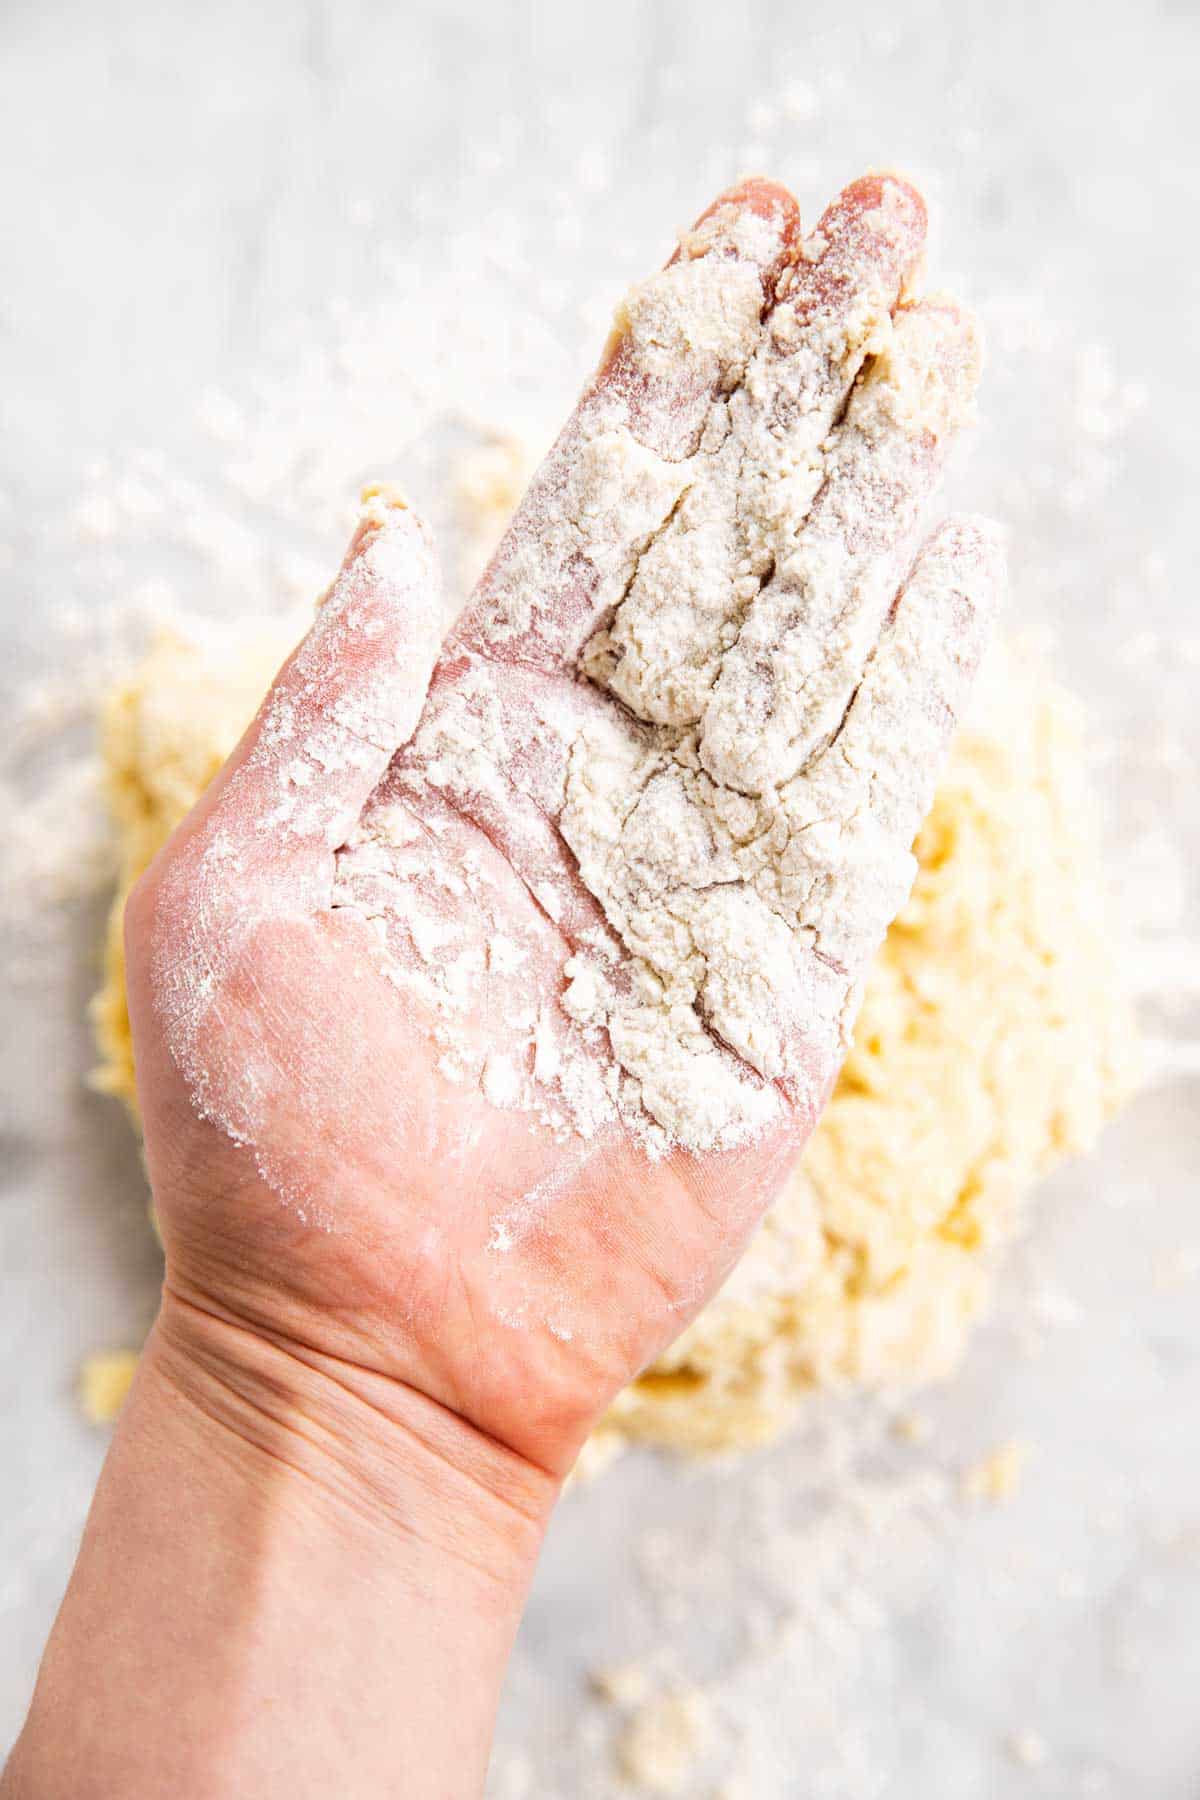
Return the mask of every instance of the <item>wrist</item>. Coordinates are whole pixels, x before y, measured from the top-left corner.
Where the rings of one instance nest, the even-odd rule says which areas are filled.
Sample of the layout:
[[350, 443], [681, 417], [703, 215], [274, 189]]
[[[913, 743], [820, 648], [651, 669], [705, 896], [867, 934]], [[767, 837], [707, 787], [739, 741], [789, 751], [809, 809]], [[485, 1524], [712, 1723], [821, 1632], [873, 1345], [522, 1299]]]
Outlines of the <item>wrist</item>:
[[146, 1348], [147, 1377], [171, 1396], [203, 1435], [217, 1439], [263, 1494], [285, 1491], [316, 1525], [373, 1536], [385, 1557], [402, 1544], [407, 1555], [423, 1551], [462, 1577], [473, 1574], [500, 1599], [509, 1586], [523, 1598], [559, 1488], [553, 1477], [409, 1385], [235, 1319], [183, 1296], [168, 1284], [161, 1311]]
[[337, 1793], [456, 1800], [482, 1792], [497, 1697], [556, 1485], [424, 1397], [206, 1312], [168, 1291], [101, 1477], [72, 1580], [44, 1657], [30, 1718], [9, 1766], [5, 1794], [94, 1796], [196, 1793], [302, 1800]]
[[141, 1797], [171, 1792], [304, 1800], [333, 1793], [458, 1800], [481, 1793], [499, 1689], [557, 1484], [422, 1395], [209, 1313], [168, 1291], [102, 1474], [72, 1581], [44, 1658], [30, 1717], [8, 1771], [5, 1794]]

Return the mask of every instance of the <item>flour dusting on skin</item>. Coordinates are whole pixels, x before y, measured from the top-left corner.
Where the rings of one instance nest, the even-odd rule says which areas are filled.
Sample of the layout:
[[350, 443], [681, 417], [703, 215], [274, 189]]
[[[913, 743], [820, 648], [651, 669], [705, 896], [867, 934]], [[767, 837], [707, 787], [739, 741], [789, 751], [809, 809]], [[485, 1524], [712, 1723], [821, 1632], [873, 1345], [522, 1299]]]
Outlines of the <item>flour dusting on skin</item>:
[[[853, 184], [801, 241], [793, 202], [766, 183], [747, 183], [707, 213], [667, 266], [624, 301], [599, 372], [540, 470], [442, 654], [423, 711], [416, 683], [439, 609], [425, 537], [402, 510], [375, 493], [338, 583], [262, 716], [256, 745], [169, 871], [159, 905], [172, 924], [153, 974], [169, 1045], [201, 1111], [262, 1157], [260, 1125], [293, 1068], [252, 1024], [234, 1059], [205, 1024], [225, 1007], [227, 983], [267, 920], [344, 907], [368, 921], [382, 970], [432, 1035], [440, 1072], [564, 1141], [623, 1125], [652, 1153], [725, 1149], [818, 1114], [848, 1039], [862, 974], [914, 878], [910, 848], [989, 625], [1001, 571], [990, 528], [956, 520], [920, 546], [916, 528], [953, 436], [970, 414], [980, 364], [972, 322], [952, 301], [911, 299], [924, 233], [924, 204], [909, 185], [885, 175]], [[380, 633], [396, 633], [396, 655], [378, 654]], [[321, 1095], [301, 1097], [319, 1130]]]
[[[879, 177], [852, 187], [793, 252], [785, 215], [724, 204], [682, 241], [678, 256], [623, 304], [605, 365], [534, 481], [443, 658], [443, 670], [412, 743], [397, 759], [340, 861], [339, 901], [362, 905], [370, 850], [386, 844], [385, 816], [448, 807], [495, 843], [565, 942], [558, 1007], [530, 1011], [520, 1056], [486, 1061], [478, 1079], [487, 1099], [588, 1137], [617, 1119], [635, 1127], [650, 1150], [727, 1148], [780, 1124], [791, 1107], [813, 1120], [847, 1040], [861, 974], [913, 880], [910, 846], [971, 677], [1000, 584], [999, 552], [990, 527], [958, 520], [917, 550], [916, 525], [951, 438], [969, 416], [980, 363], [972, 322], [949, 300], [911, 303], [906, 288], [924, 233], [921, 201], [904, 183]], [[403, 920], [422, 875], [394, 867], [390, 909]], [[418, 982], [437, 1001], [444, 974], [431, 965]]]

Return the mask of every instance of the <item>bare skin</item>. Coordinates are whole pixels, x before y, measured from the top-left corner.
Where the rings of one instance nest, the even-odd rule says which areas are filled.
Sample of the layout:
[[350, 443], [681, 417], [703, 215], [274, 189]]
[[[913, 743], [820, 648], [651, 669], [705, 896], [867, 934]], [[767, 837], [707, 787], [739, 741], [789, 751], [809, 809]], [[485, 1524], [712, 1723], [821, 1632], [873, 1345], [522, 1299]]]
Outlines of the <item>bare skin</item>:
[[[691, 454], [724, 377], [685, 346], [651, 368], [620, 330], [457, 630], [439, 649], [435, 570], [422, 526], [398, 503], [371, 504], [311, 639], [296, 652], [231, 762], [135, 890], [127, 914], [129, 989], [149, 1168], [167, 1260], [162, 1310], [115, 1440], [24, 1734], [0, 1786], [3, 1795], [475, 1795], [481, 1790], [497, 1693], [547, 1518], [581, 1443], [614, 1394], [681, 1330], [725, 1276], [803, 1145], [836, 1074], [837, 1052], [800, 1017], [785, 1021], [796, 1055], [769, 1081], [770, 1124], [733, 1147], [650, 1155], [636, 1116], [610, 1118], [587, 1136], [487, 1096], [488, 1057], [511, 1051], [513, 994], [556, 1008], [566, 959], [587, 933], [608, 930], [560, 834], [557, 804], [573, 721], [598, 707], [624, 721], [622, 708], [580, 677], [577, 660], [605, 613], [587, 541], [516, 630], [507, 603], [589, 404], [617, 402], [635, 439], [668, 464]], [[773, 184], [748, 182], [711, 208], [686, 255], [752, 262], [765, 318], [792, 285], [797, 324], [780, 355], [870, 287], [886, 314], [901, 309], [923, 245], [924, 207], [906, 188], [875, 238], [882, 183], [872, 177], [840, 197], [804, 260], [796, 204]], [[430, 726], [448, 718], [483, 663], [506, 707], [542, 719], [533, 773], [515, 750], [502, 790], [431, 779]], [[953, 618], [928, 627], [953, 638], [955, 680], [947, 687], [906, 650], [896, 679], [917, 684], [929, 759], [944, 742], [977, 654], [996, 570], [966, 526], [941, 545], [955, 573]], [[480, 951], [450, 1077], [437, 1015], [411, 980], [415, 906], [436, 892], [439, 928]], [[906, 488], [885, 497], [889, 518], [925, 498], [945, 446], [927, 431], [904, 463]], [[380, 872], [371, 825], [386, 811], [405, 820], [412, 852]], [[308, 751], [281, 813], [278, 744], [284, 729]], [[925, 602], [916, 577], [900, 583], [884, 635]], [[952, 308], [931, 355], [959, 356], [964, 327]], [[487, 952], [499, 935], [524, 947], [519, 972]], [[737, 755], [712, 727], [714, 761]], [[891, 826], [913, 835], [907, 799]], [[609, 1055], [580, 1034], [580, 1055]], [[849, 995], [859, 969], [835, 971]], [[880, 488], [868, 456], [860, 479]]]

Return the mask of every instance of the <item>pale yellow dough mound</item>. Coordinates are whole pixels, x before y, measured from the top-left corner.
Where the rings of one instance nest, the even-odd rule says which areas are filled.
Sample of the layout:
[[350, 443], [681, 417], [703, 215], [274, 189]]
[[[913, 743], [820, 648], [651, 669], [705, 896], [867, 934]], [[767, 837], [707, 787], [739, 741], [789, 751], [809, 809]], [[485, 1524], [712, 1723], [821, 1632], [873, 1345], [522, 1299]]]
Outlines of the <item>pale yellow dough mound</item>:
[[[1033, 1179], [1061, 1158], [1088, 1148], [1134, 1081], [1133, 1033], [1100, 910], [1101, 870], [1090, 832], [1079, 719], [1064, 695], [998, 655], [973, 722], [961, 729], [932, 812], [916, 845], [920, 869], [910, 901], [893, 926], [868, 983], [853, 1050], [801, 1166], [728, 1284], [658, 1364], [620, 1397], [593, 1444], [592, 1461], [627, 1437], [704, 1451], [743, 1447], [777, 1434], [812, 1385], [907, 1383], [951, 1369], [988, 1294], [995, 1247], [1012, 1234]], [[137, 1112], [119, 925], [124, 893], [223, 762], [291, 643], [278, 624], [207, 649], [180, 636], [164, 636], [107, 705], [102, 736], [113, 812], [122, 840], [122, 879], [110, 926], [105, 983], [93, 1010], [102, 1063], [95, 1080]]]

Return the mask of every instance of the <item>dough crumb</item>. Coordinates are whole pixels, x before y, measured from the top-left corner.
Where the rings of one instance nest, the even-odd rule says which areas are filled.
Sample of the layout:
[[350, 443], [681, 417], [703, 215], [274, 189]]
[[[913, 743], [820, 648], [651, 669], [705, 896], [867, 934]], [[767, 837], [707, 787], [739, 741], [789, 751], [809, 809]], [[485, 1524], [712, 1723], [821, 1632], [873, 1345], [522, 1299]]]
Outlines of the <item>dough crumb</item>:
[[623, 1708], [634, 1708], [646, 1699], [650, 1689], [650, 1677], [645, 1667], [635, 1661], [599, 1668], [591, 1673], [591, 1683], [598, 1695], [611, 1704]]
[[1011, 1759], [1022, 1766], [1029, 1768], [1043, 1767], [1047, 1762], [1050, 1754], [1048, 1746], [1040, 1734], [1032, 1728], [1024, 1727], [1011, 1733], [1006, 1740], [1006, 1749]]
[[1030, 1446], [1017, 1440], [1011, 1440], [998, 1446], [987, 1456], [964, 1473], [961, 1484], [963, 1497], [970, 1501], [1003, 1504], [1013, 1499], [1018, 1492], [1030, 1454]]
[[671, 1795], [686, 1792], [694, 1767], [711, 1739], [711, 1721], [708, 1705], [700, 1691], [692, 1688], [678, 1688], [655, 1695], [634, 1713], [617, 1742], [618, 1765], [625, 1780], [645, 1792]]
[[894, 1435], [901, 1441], [919, 1447], [927, 1446], [932, 1439], [934, 1428], [932, 1422], [926, 1414], [910, 1411], [896, 1416], [893, 1426]]
[[538, 461], [527, 438], [508, 431], [494, 430], [486, 432], [482, 440], [461, 452], [454, 467], [453, 490], [456, 518], [463, 540], [458, 562], [460, 584], [463, 592], [470, 593], [487, 564], [503, 530], [531, 479]]
[[137, 1352], [129, 1349], [91, 1354], [84, 1362], [79, 1376], [79, 1398], [84, 1415], [92, 1424], [101, 1425], [113, 1423], [120, 1412], [131, 1386], [139, 1358]]

